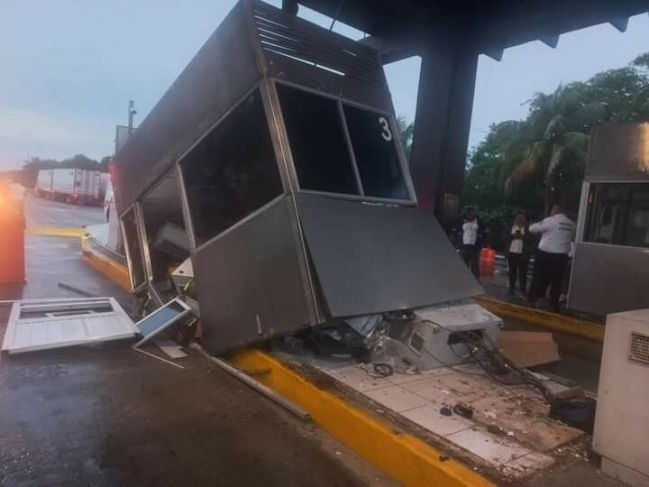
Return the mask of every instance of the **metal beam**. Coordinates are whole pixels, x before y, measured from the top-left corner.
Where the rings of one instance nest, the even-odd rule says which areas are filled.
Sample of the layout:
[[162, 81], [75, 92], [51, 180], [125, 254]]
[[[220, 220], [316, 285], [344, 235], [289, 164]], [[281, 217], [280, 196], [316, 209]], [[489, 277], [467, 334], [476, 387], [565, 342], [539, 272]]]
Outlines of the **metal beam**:
[[609, 23], [620, 32], [624, 33], [627, 30], [629, 17], [618, 17], [609, 20]]
[[540, 41], [545, 44], [549, 47], [554, 48], [556, 48], [558, 44], [560, 35], [559, 37], [558, 33], [557, 35], [553, 35], [543, 36], [539, 38]]
[[500, 48], [486, 48], [488, 49], [483, 49], [483, 54], [484, 54], [498, 62], [502, 61], [503, 56], [504, 52], [504, 49]]
[[433, 208], [438, 219], [444, 225], [450, 224], [457, 216], [459, 200], [463, 179], [474, 94], [478, 55], [468, 42], [464, 44], [455, 39], [447, 42], [430, 42], [423, 52], [411, 160], [411, 169], [419, 206], [426, 208]]
[[380, 36], [368, 36], [358, 42], [374, 49], [380, 54], [383, 64], [388, 64], [405, 59], [412, 56], [419, 55], [421, 50], [421, 42], [415, 39], [406, 40], [402, 40]]
[[[430, 33], [446, 28], [458, 29], [475, 40], [481, 52], [494, 48], [507, 48], [535, 40], [552, 38], [556, 35], [608, 22], [612, 22], [622, 32], [624, 25], [620, 19], [647, 12], [649, 5], [646, 0], [572, 0], [568, 2], [561, 0], [549, 0], [542, 2], [520, 2], [506, 1], [482, 2], [476, 0], [461, 2], [445, 0], [346, 0], [344, 11], [339, 20], [362, 31], [383, 36], [401, 32], [407, 34], [415, 29]], [[340, 0], [299, 0], [300, 3], [320, 12], [332, 16]]]
[[287, 13], [294, 16], [297, 16], [299, 8], [299, 6], [297, 0], [282, 0], [282, 10]]

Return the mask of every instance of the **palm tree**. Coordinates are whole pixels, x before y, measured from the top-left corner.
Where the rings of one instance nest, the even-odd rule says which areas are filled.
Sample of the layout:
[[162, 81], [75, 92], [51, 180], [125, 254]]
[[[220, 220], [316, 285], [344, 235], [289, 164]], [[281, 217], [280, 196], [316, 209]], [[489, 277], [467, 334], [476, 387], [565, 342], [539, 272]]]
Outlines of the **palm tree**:
[[580, 101], [578, 91], [582, 88], [581, 84], [574, 84], [567, 87], [559, 86], [555, 92], [549, 95], [537, 93], [530, 102], [530, 113], [526, 121], [519, 123], [517, 136], [509, 144], [514, 148], [505, 160], [505, 169], [511, 171], [505, 183], [505, 192], [510, 196], [516, 189], [537, 180], [543, 186], [546, 211], [556, 202], [562, 201], [576, 209], [581, 179], [582, 181], [586, 161], [589, 136], [587, 134], [592, 126], [607, 119], [609, 110], [606, 104], [598, 101], [587, 103]]
[[396, 120], [398, 128], [400, 133], [400, 137], [401, 143], [405, 153], [407, 159], [409, 162], [411, 150], [414, 131], [414, 123], [408, 123], [403, 115], [399, 115]]

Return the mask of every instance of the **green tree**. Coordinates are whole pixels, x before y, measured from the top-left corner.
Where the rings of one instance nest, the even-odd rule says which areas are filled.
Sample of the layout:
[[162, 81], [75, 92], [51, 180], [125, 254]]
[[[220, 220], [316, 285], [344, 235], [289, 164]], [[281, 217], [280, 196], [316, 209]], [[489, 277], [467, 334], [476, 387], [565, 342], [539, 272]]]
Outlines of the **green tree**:
[[404, 116], [398, 116], [396, 120], [400, 134], [401, 143], [405, 153], [407, 161], [409, 160], [411, 151], [414, 131], [414, 123], [408, 123]]
[[599, 101], [584, 101], [584, 85], [580, 83], [565, 87], [561, 86], [549, 96], [538, 92], [530, 102], [530, 111], [527, 120], [519, 125], [519, 132], [516, 136], [518, 146], [527, 147], [524, 153], [518, 153], [515, 158], [505, 161], [506, 169], [512, 170], [503, 187], [508, 197], [516, 196], [515, 190], [529, 189], [529, 182], [536, 181], [544, 190], [544, 204], [546, 212], [554, 202], [565, 201], [576, 210], [575, 191], [582, 181], [587, 156], [588, 136], [591, 127], [606, 120], [609, 115], [609, 108], [606, 103]]
[[547, 207], [557, 200], [565, 200], [572, 209], [576, 211], [587, 157], [589, 135], [592, 127], [603, 122], [633, 122], [649, 120], [649, 52], [638, 57], [626, 67], [605, 71], [584, 82], [578, 82], [559, 87], [551, 94], [536, 93], [529, 102], [529, 112], [524, 120], [503, 122], [492, 126], [486, 138], [471, 152], [466, 174], [463, 196], [464, 203], [477, 207], [484, 219], [494, 224], [508, 225], [514, 209], [523, 210], [535, 218], [542, 216]]
[[108, 172], [109, 170], [109, 165], [111, 160], [111, 156], [104, 156], [99, 163], [99, 169], [103, 172]]
[[99, 163], [95, 160], [89, 158], [83, 154], [77, 154], [72, 157], [64, 160], [59, 163], [59, 166], [63, 168], [75, 168], [96, 170], [99, 169]]

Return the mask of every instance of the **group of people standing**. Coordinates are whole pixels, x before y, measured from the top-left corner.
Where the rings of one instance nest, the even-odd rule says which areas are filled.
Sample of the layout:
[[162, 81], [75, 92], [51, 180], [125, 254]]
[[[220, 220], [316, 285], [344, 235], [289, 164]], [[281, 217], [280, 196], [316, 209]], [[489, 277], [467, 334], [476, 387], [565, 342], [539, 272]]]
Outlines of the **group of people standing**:
[[[526, 297], [529, 304], [534, 306], [539, 298], [545, 295], [550, 287], [550, 303], [553, 310], [558, 311], [564, 278], [568, 264], [576, 229], [575, 223], [566, 215], [565, 207], [559, 203], [552, 207], [551, 215], [539, 222], [529, 225], [525, 213], [519, 212], [516, 216], [508, 236], [507, 251], [507, 259], [509, 271], [509, 293], [514, 296], [517, 283], [519, 292]], [[479, 264], [480, 250], [487, 232], [486, 228], [477, 215], [473, 208], [466, 208], [462, 229], [462, 245], [460, 250], [462, 257], [477, 278], [479, 277]], [[530, 259], [533, 254], [535, 258], [531, 285], [527, 290], [527, 276]]]

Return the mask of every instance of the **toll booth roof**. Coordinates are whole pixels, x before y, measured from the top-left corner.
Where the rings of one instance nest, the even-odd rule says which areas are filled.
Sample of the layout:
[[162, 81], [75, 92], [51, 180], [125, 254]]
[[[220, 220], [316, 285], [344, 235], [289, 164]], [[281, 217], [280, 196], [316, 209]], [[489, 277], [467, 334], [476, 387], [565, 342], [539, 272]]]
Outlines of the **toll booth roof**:
[[566, 2], [560, 0], [528, 1], [505, 0], [495, 1], [466, 0], [461, 2], [449, 0], [330, 0], [301, 0], [299, 3], [374, 36], [386, 38], [401, 44], [400, 49], [407, 49], [409, 44], [418, 37], [452, 33], [458, 36], [458, 40], [471, 42], [484, 54], [536, 40], [553, 44], [553, 39], [564, 33], [603, 23], [610, 22], [620, 30], [624, 30], [628, 17], [648, 11], [647, 4], [644, 0], [626, 0], [613, 2], [605, 0], [581, 0]]

